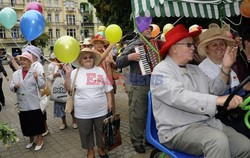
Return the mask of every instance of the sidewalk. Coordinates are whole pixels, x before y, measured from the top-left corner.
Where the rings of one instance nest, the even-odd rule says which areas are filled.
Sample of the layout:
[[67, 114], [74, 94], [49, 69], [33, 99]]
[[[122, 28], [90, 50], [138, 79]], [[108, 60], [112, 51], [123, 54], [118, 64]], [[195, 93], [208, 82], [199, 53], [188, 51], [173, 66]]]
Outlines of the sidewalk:
[[[26, 149], [25, 147], [28, 142], [28, 137], [24, 137], [21, 132], [18, 115], [15, 109], [16, 97], [14, 93], [9, 90], [9, 81], [8, 83], [4, 77], [3, 85], [3, 89], [5, 96], [6, 102], [5, 106], [0, 113], [0, 122], [8, 123], [11, 128], [14, 128], [17, 135], [19, 139], [19, 142], [13, 145], [8, 149], [5, 148], [1, 142], [0, 145], [0, 158], [55, 158], [59, 157], [68, 158], [86, 158], [86, 150], [81, 149], [80, 139], [78, 129], [73, 129], [71, 116], [67, 113], [67, 118], [68, 128], [62, 131], [58, 128], [61, 124], [61, 118], [53, 118], [53, 105], [50, 101], [50, 105], [47, 111], [47, 121], [50, 133], [50, 134], [44, 137], [44, 144], [43, 148], [39, 151], [35, 152], [34, 147], [30, 149]], [[150, 156], [151, 149], [145, 148], [148, 149], [146, 154], [137, 154], [134, 150], [130, 142], [128, 120], [128, 105], [127, 96], [125, 92], [123, 91], [121, 86], [118, 86], [117, 94], [115, 95], [116, 103], [116, 112], [121, 114], [121, 123], [122, 145], [108, 153], [110, 158], [146, 158]], [[10, 79], [11, 81], [12, 72], [8, 65], [4, 65]], [[99, 157], [96, 151], [96, 158], [100, 158]]]

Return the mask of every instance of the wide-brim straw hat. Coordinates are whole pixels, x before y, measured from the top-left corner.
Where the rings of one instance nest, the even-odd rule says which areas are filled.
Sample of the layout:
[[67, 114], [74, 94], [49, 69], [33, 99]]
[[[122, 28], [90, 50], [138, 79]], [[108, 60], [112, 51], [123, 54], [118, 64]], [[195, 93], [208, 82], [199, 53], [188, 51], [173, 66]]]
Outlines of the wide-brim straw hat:
[[83, 55], [83, 54], [87, 53], [91, 53], [95, 55], [95, 63], [94, 61], [95, 65], [98, 65], [101, 61], [101, 54], [96, 51], [89, 48], [85, 48], [81, 50], [79, 56], [78, 57], [74, 62], [74, 63], [77, 67], [81, 67], [83, 65], [79, 63], [83, 60], [81, 59]]
[[218, 24], [213, 23], [211, 24], [210, 24], [208, 29], [200, 34], [199, 36], [200, 44], [198, 46], [198, 51], [199, 55], [200, 55], [205, 57], [207, 54], [206, 52], [207, 46], [211, 40], [212, 41], [218, 39], [222, 39], [226, 41], [227, 46], [232, 46], [235, 42], [236, 41], [232, 38], [232, 34], [230, 32], [230, 26], [228, 25], [224, 25], [220, 28]]
[[103, 36], [99, 34], [98, 34], [95, 36], [94, 37], [90, 42], [93, 46], [96, 41], [100, 41], [104, 43], [104, 45], [110, 44], [109, 43], [104, 36]]

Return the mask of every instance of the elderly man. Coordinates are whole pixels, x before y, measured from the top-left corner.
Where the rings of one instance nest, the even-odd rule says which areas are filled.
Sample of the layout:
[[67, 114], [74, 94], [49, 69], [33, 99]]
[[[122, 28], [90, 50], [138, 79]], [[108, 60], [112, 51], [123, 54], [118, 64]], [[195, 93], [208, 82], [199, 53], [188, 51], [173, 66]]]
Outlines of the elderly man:
[[[136, 152], [141, 153], [145, 153], [145, 150], [143, 144], [145, 126], [146, 126], [147, 103], [147, 94], [149, 90], [150, 75], [143, 75], [142, 77], [141, 71], [139, 65], [140, 57], [140, 53], [135, 52], [135, 47], [141, 46], [146, 43], [140, 37], [127, 46], [118, 58], [117, 57], [116, 63], [118, 68], [123, 68], [130, 65], [130, 75], [126, 76], [129, 78], [132, 85], [131, 90], [131, 102], [129, 111], [130, 123], [130, 133], [131, 141], [134, 147]], [[150, 39], [151, 37], [152, 27], [150, 24], [153, 18], [147, 17], [142, 17], [138, 20], [143, 21], [140, 26], [137, 22], [137, 28], [142, 34], [145, 38]]]
[[[201, 31], [196, 31], [189, 33], [184, 26], [185, 25], [180, 24], [165, 34], [166, 41], [160, 51], [161, 56], [166, 58], [157, 65], [154, 70], [152, 75], [161, 75], [162, 79], [162, 84], [151, 83], [152, 98], [153, 104], [153, 111], [155, 118], [160, 142], [169, 148], [195, 155], [202, 155], [207, 158], [250, 157], [250, 140], [243, 135], [237, 132], [231, 127], [223, 125], [219, 120], [215, 118], [216, 110], [216, 106], [223, 106], [227, 96], [217, 96], [223, 94], [228, 87], [228, 75], [236, 56], [236, 48], [231, 50], [228, 48], [224, 55], [223, 62], [220, 74], [213, 80], [209, 79], [197, 66], [188, 64], [186, 64], [194, 58], [194, 48], [193, 37], [198, 35]], [[229, 104], [228, 109], [232, 109], [238, 107], [242, 102], [242, 98], [236, 95]]]

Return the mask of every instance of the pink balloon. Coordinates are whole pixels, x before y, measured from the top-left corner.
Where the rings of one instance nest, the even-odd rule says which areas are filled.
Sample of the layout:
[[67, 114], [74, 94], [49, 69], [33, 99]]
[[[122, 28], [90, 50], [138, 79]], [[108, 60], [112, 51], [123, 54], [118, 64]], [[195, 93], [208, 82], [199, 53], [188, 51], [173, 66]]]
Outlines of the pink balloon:
[[43, 11], [42, 6], [40, 3], [36, 2], [31, 2], [31, 4], [30, 2], [26, 8], [26, 11], [32, 10], [36, 10], [40, 12], [42, 14]]

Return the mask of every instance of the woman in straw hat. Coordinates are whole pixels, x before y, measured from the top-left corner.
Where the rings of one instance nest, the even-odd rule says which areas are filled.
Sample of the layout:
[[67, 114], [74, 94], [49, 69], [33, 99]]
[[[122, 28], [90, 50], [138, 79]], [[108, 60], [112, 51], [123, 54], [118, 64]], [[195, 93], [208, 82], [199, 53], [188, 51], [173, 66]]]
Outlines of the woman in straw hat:
[[[108, 158], [108, 156], [104, 150], [104, 145], [102, 141], [102, 127], [103, 121], [106, 117], [108, 111], [111, 111], [112, 105], [111, 96], [111, 92], [113, 88], [108, 79], [106, 74], [103, 69], [97, 66], [101, 60], [101, 55], [97, 52], [88, 48], [81, 49], [81, 51], [79, 56], [75, 62], [76, 65], [79, 67], [71, 72], [69, 64], [64, 67], [66, 74], [65, 83], [65, 87], [67, 91], [72, 91], [71, 87], [73, 80], [76, 76], [75, 86], [74, 107], [75, 116], [78, 124], [82, 147], [83, 148], [88, 150], [88, 158], [93, 158], [95, 154], [94, 151], [94, 138], [93, 134], [95, 133], [96, 137], [96, 143], [98, 147], [98, 153], [101, 158]], [[93, 131], [93, 127], [95, 127], [95, 132]]]
[[[26, 147], [28, 150], [36, 143], [35, 151], [40, 150], [43, 145], [42, 133], [46, 132], [45, 131], [44, 117], [42, 112], [40, 108], [39, 101], [38, 87], [42, 89], [45, 85], [45, 81], [44, 77], [42, 73], [37, 73], [31, 66], [33, 61], [32, 56], [29, 52], [25, 52], [17, 58], [21, 58], [20, 59], [21, 68], [14, 72], [12, 80], [10, 84], [10, 90], [17, 94], [19, 111], [19, 116], [22, 132], [24, 136], [28, 136], [30, 140]], [[37, 140], [35, 143], [35, 136], [37, 136]]]
[[[228, 85], [229, 77], [223, 73], [228, 74], [235, 60], [236, 52], [234, 51], [228, 51], [224, 54], [223, 65], [223, 69], [224, 73], [221, 72], [220, 75], [213, 80], [209, 78], [195, 65], [187, 64], [194, 58], [194, 49], [195, 49], [192, 37], [197, 36], [201, 31], [196, 31], [189, 33], [187, 29], [181, 23], [166, 33], [165, 37], [166, 41], [160, 51], [161, 56], [165, 58], [154, 69], [152, 76], [158, 76], [158, 81], [151, 82], [150, 88], [152, 93], [153, 111], [155, 117], [160, 143], [164, 144], [166, 147], [194, 155], [202, 155], [209, 158], [234, 157], [250, 157], [250, 142], [248, 138], [237, 132], [232, 128], [221, 123], [221, 121], [215, 118], [217, 106], [223, 106], [228, 96], [219, 96], [227, 89]], [[242, 98], [239, 96], [235, 96], [229, 104], [228, 109], [232, 109], [238, 107], [242, 102]]]
[[[214, 24], [210, 24], [208, 29], [204, 32], [199, 35], [200, 43], [198, 46], [198, 51], [199, 55], [207, 57], [199, 64], [199, 68], [209, 77], [213, 79], [220, 74], [220, 71], [225, 72], [221, 70], [222, 67], [223, 58], [226, 51], [230, 51], [235, 42], [230, 35], [230, 28], [228, 25], [224, 25], [221, 29], [217, 24], [212, 23]], [[236, 74], [232, 69], [228, 75], [230, 76], [230, 87], [233, 88], [239, 85], [239, 80]], [[234, 47], [232, 51], [237, 51], [238, 47]]]
[[[233, 51], [237, 52], [238, 48], [238, 44], [235, 44], [235, 40], [231, 37], [229, 25], [225, 25], [220, 28], [217, 24], [210, 24], [208, 29], [204, 32], [199, 35], [200, 40], [200, 44], [198, 46], [198, 50], [199, 54], [203, 56], [208, 56], [199, 65], [200, 69], [210, 78], [213, 79], [217, 77], [222, 71], [223, 74], [224, 70], [222, 68], [223, 58], [226, 51]], [[239, 107], [235, 110], [228, 111], [222, 107], [218, 107], [218, 112], [216, 116], [218, 118], [225, 124], [232, 127], [239, 132], [250, 138], [250, 133], [244, 122], [244, 117], [246, 112]], [[227, 74], [230, 78], [230, 83], [229, 81], [230, 86], [224, 94], [228, 94], [232, 92], [235, 87], [240, 83], [236, 73], [230, 68], [230, 72]], [[239, 92], [239, 95], [244, 96], [245, 92], [243, 89]]]

